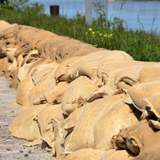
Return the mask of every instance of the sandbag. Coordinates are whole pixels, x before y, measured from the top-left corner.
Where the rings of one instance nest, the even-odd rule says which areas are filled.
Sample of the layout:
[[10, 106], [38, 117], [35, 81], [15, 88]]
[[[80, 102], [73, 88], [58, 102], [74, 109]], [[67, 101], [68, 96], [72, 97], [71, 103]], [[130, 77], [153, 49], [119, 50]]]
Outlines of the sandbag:
[[[62, 109], [64, 113], [68, 115], [75, 110], [75, 109], [80, 107], [84, 105], [85, 101], [85, 100], [91, 93], [93, 91], [98, 88], [96, 85], [92, 84], [90, 80], [86, 77], [80, 77], [78, 78], [69, 84], [69, 85], [66, 89], [63, 95], [62, 100]], [[71, 95], [73, 96], [70, 96]]]
[[95, 84], [98, 83], [97, 70], [98, 65], [109, 60], [110, 59], [127, 59], [131, 60], [131, 57], [129, 56], [125, 53], [126, 54], [120, 52], [116, 52], [106, 51], [106, 54], [103, 56], [94, 60], [91, 60], [83, 63], [78, 66], [73, 71], [71, 76], [73, 80], [74, 79], [82, 75], [86, 75], [87, 77], [91, 77], [90, 78]]
[[54, 133], [54, 129], [51, 122], [53, 117], [55, 117], [57, 115], [62, 114], [62, 110], [60, 105], [48, 105], [40, 111], [37, 116], [37, 120], [40, 134], [41, 134], [41, 138], [46, 144], [47, 142], [47, 146], [48, 144], [49, 146], [48, 150], [50, 147], [51, 151], [53, 147], [54, 149], [54, 144], [55, 138]]
[[138, 122], [134, 124], [127, 128], [121, 129], [117, 136], [115, 138], [114, 136], [115, 144], [115, 148], [129, 149], [132, 153], [136, 154], [137, 155], [142, 153], [140, 152], [143, 152], [145, 146], [149, 141], [150, 143], [150, 138], [156, 134], [157, 133], [153, 131], [152, 128], [149, 127], [147, 122], [145, 121], [147, 120], [143, 120], [143, 121]]
[[71, 82], [73, 80], [72, 76], [74, 72], [75, 68], [76, 70], [78, 66], [85, 62], [92, 60], [96, 60], [96, 59], [101, 57], [105, 55], [107, 51], [106, 50], [102, 50], [96, 49], [98, 50], [95, 50], [91, 53], [87, 55], [82, 57], [73, 63], [66, 71], [65, 75], [65, 79], [67, 82]]
[[13, 63], [14, 59], [14, 54], [17, 48], [7, 48], [6, 51], [6, 53], [8, 60], [9, 61]]
[[125, 69], [117, 73], [114, 80], [115, 85], [120, 89], [127, 89], [129, 88], [139, 81], [139, 75], [140, 71], [146, 66], [135, 66], [135, 67], [127, 69]]
[[140, 112], [137, 110], [135, 108], [131, 103], [127, 95], [124, 99], [123, 97], [123, 102], [120, 102], [111, 109], [102, 117], [96, 122], [93, 128], [94, 135], [94, 139], [95, 149], [106, 150], [113, 148], [111, 141], [112, 137], [117, 134], [118, 134], [119, 130], [125, 127], [126, 128], [140, 120], [141, 112]]
[[23, 79], [20, 83], [18, 87], [17, 93], [16, 102], [21, 105], [24, 106], [28, 98], [28, 95], [30, 91], [34, 86], [34, 85], [31, 78], [27, 78]]
[[134, 104], [136, 108], [140, 110], [140, 111], [144, 111], [147, 104], [146, 103], [144, 100], [146, 97], [153, 97], [159, 95], [160, 91], [160, 82], [158, 81], [154, 81], [152, 82], [136, 84], [130, 88], [129, 88], [127, 92]]
[[34, 97], [33, 101], [33, 105], [37, 105], [46, 103], [53, 104], [57, 104], [61, 103], [63, 94], [65, 90], [68, 86], [68, 83], [64, 82], [61, 82], [57, 84], [57, 85], [53, 83], [46, 91], [40, 94], [35, 97]]
[[55, 72], [56, 68], [57, 70], [58, 64], [54, 62], [50, 63], [49, 63], [37, 66], [33, 71], [31, 75], [31, 77], [34, 83], [34, 85], [36, 85], [40, 83], [46, 79], [48, 74], [52, 73], [50, 72]]
[[129, 152], [130, 151], [124, 150], [119, 150], [111, 149], [109, 150], [104, 152], [98, 160], [131, 160], [132, 159], [134, 155]]
[[76, 61], [81, 58], [80, 56], [78, 57], [73, 57], [66, 60], [61, 63], [60, 64], [56, 71], [55, 76], [55, 78], [57, 82], [60, 81], [65, 81], [65, 73], [66, 71], [70, 66], [72, 64]]
[[151, 62], [152, 65], [147, 66], [142, 69], [139, 76], [140, 83], [150, 82], [157, 81], [160, 79], [160, 72], [159, 71], [160, 67], [160, 63], [156, 63], [152, 64]]
[[77, 123], [74, 129], [71, 137], [65, 149], [65, 153], [70, 153], [75, 151], [78, 150], [86, 148], [95, 148], [93, 128], [96, 122], [111, 109], [117, 104], [118, 104], [123, 100], [124, 94], [119, 94], [121, 95], [116, 95], [100, 99], [96, 100], [91, 103], [88, 103], [84, 105], [83, 110]]
[[[38, 114], [42, 109], [46, 107], [45, 105], [41, 105], [40, 107], [40, 105], [37, 107], [35, 107], [31, 109], [26, 110], [22, 112], [21, 113], [19, 117], [19, 114], [16, 118], [16, 120], [20, 121], [19, 124], [18, 128], [15, 132], [14, 131], [11, 135], [17, 138], [20, 138], [32, 141], [36, 140], [41, 138], [41, 137], [37, 123], [35, 120]], [[22, 116], [23, 114], [23, 118]], [[15, 124], [15, 121], [14, 122]]]
[[103, 153], [103, 151], [99, 150], [97, 150], [90, 148], [88, 149], [83, 149], [70, 154], [64, 159], [67, 160], [97, 160]]

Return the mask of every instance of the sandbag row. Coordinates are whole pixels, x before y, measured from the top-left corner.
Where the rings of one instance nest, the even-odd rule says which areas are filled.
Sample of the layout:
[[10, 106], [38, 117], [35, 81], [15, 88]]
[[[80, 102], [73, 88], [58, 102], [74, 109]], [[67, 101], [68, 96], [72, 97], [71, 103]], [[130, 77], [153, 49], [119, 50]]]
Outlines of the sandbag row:
[[[130, 55], [125, 52], [116, 50], [112, 51], [101, 48], [98, 49], [91, 45], [66, 37], [59, 36], [48, 31], [27, 26], [17, 25], [11, 25], [6, 22], [6, 28], [0, 29], [0, 74], [4, 76], [10, 80], [10, 87], [17, 89], [17, 103], [22, 106], [21, 110], [8, 129], [12, 136], [32, 141], [25, 144], [27, 146], [41, 144], [43, 149], [52, 152], [58, 159], [75, 160], [85, 159], [90, 160], [99, 160], [144, 159], [145, 154], [148, 154], [148, 160], [155, 155], [154, 160], [160, 156], [157, 150], [156, 141], [158, 141], [158, 136], [160, 127], [159, 120], [160, 116], [159, 101], [160, 91], [159, 73], [160, 64], [155, 62], [145, 62], [135, 61]], [[3, 26], [4, 21], [0, 21], [0, 26]]]

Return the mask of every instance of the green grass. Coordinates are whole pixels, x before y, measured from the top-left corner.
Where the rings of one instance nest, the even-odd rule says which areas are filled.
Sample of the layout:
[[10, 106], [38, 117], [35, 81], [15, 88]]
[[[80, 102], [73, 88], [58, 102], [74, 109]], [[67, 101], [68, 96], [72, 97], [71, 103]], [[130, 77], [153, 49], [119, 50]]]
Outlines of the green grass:
[[145, 32], [144, 30], [139, 30], [133, 31], [132, 29], [126, 30], [123, 25], [123, 21], [117, 18], [114, 18], [113, 22], [109, 21], [108, 23], [110, 27], [106, 29], [107, 28], [99, 28], [95, 25], [89, 26], [85, 24], [85, 17], [78, 16], [74, 19], [69, 20], [64, 17], [53, 18], [46, 15], [40, 15], [29, 13], [31, 14], [20, 12], [16, 12], [0, 8], [0, 19], [6, 21], [10, 23], [17, 23], [23, 25], [27, 25], [32, 26], [37, 28], [41, 28], [55, 33], [58, 35], [65, 36], [80, 40], [80, 41], [91, 44], [99, 48], [105, 48], [111, 50], [121, 50], [126, 52], [132, 56], [135, 60], [142, 61], [156, 61], [156, 62], [160, 61], [160, 35], [153, 31], [149, 32]]

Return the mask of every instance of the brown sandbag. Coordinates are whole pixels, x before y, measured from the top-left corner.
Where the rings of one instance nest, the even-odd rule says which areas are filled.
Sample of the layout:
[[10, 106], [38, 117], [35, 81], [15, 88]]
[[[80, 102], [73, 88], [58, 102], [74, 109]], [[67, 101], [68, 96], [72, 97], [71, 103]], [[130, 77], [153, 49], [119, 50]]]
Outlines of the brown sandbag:
[[86, 47], [86, 49], [91, 48], [93, 48], [93, 46], [88, 44], [81, 43], [80, 40], [77, 44], [77, 42], [73, 42], [76, 40], [69, 42], [65, 44], [58, 46], [58, 48], [57, 48], [55, 57], [57, 60], [55, 61], [59, 62], [63, 62], [62, 61], [72, 57], [75, 56], [77, 50], [82, 47]]
[[6, 53], [8, 60], [9, 61], [13, 63], [14, 59], [14, 55], [17, 48], [7, 48], [6, 51]]
[[[135, 155], [143, 153], [144, 148], [146, 148], [147, 143], [151, 142], [150, 140], [152, 136], [155, 136], [156, 132], [155, 133], [151, 127], [150, 128], [146, 120], [144, 120], [139, 122], [138, 122], [134, 124], [127, 128], [121, 129], [118, 135], [114, 137], [113, 137], [115, 141], [115, 148], [129, 149], [132, 153], [137, 154]], [[156, 143], [155, 141], [154, 143]]]
[[34, 85], [31, 78], [28, 77], [28, 78], [23, 79], [20, 83], [18, 87], [17, 94], [16, 102], [21, 105], [24, 106], [28, 98], [28, 95], [30, 91], [34, 86]]
[[2, 58], [6, 57], [6, 48], [2, 47], [0, 47], [0, 58]]
[[117, 73], [126, 69], [131, 69], [136, 67], [145, 66], [145, 63], [144, 62], [140, 62], [131, 60], [121, 59], [112, 59], [114, 60], [109, 60], [102, 63], [97, 67], [97, 73], [100, 80], [105, 84], [109, 84], [113, 86], [115, 86], [114, 80]]
[[124, 150], [119, 150], [111, 149], [109, 150], [104, 152], [98, 160], [130, 160], [135, 156], [129, 152], [130, 151]]
[[66, 89], [67, 88], [69, 84], [65, 82], [61, 82], [59, 83], [56, 85], [57, 84], [52, 84], [46, 91], [40, 94], [35, 97], [34, 97], [33, 101], [33, 105], [37, 105], [46, 103], [53, 104], [57, 104], [61, 103], [63, 94]]
[[15, 119], [13, 120], [8, 129], [10, 131], [8, 132], [14, 133], [19, 129], [24, 122], [28, 115], [29, 116], [31, 112], [31, 116], [34, 116], [34, 111], [37, 110], [37, 111], [41, 108], [47, 105], [41, 105], [41, 106], [40, 108], [40, 104], [39, 106], [35, 106], [31, 108], [24, 109], [25, 107], [24, 105], [23, 108], [22, 107]]
[[52, 118], [56, 116], [57, 115], [62, 114], [62, 112], [61, 105], [48, 105], [44, 108], [38, 113], [37, 120], [39, 128], [39, 131], [41, 135], [41, 139], [46, 143], [48, 144], [50, 149], [54, 148], [54, 143], [55, 139], [54, 132], [54, 127], [53, 129], [52, 124], [51, 122]]
[[98, 88], [96, 85], [92, 84], [92, 82], [88, 79], [90, 78], [84, 77], [83, 76], [78, 78], [69, 84], [69, 85], [66, 89], [63, 95], [62, 100], [62, 109], [64, 113], [68, 115], [75, 110], [75, 109], [80, 107], [84, 105], [85, 101], [85, 100], [94, 90]]
[[23, 67], [21, 67], [19, 71], [18, 76], [19, 81], [21, 81], [26, 78], [29, 72], [30, 69], [31, 71], [32, 66], [36, 63], [37, 65], [37, 62], [41, 62], [41, 59], [40, 59], [36, 61], [31, 63], [25, 64], [24, 63]]
[[141, 112], [136, 109], [135, 108], [131, 103], [133, 103], [129, 100], [128, 96], [127, 96], [123, 98], [123, 102], [120, 102], [111, 109], [102, 117], [96, 122], [93, 128], [94, 136], [95, 147], [96, 149], [105, 150], [103, 151], [113, 148], [112, 145], [111, 140], [114, 135], [118, 134], [119, 130], [123, 128], [124, 127], [128, 127], [133, 124], [140, 120]]
[[160, 129], [160, 121], [159, 123], [160, 115], [160, 106], [159, 108], [160, 100], [160, 95], [156, 95], [158, 96], [148, 97], [147, 97], [143, 99], [146, 104], [145, 110], [142, 115], [141, 118], [144, 119], [144, 118], [148, 119], [150, 116], [155, 115], [156, 117], [156, 121], [154, 120], [149, 120], [149, 123], [150, 127], [154, 128], [155, 129]]
[[144, 111], [147, 104], [146, 103], [143, 99], [145, 99], [147, 97], [153, 97], [159, 95], [160, 91], [160, 82], [158, 81], [154, 81], [152, 82], [148, 82], [144, 83], [136, 84], [130, 88], [129, 88], [127, 92], [134, 104], [136, 108], [140, 110], [140, 111]]
[[121, 89], [127, 89], [129, 88], [139, 81], [139, 75], [140, 71], [146, 66], [135, 66], [135, 67], [127, 69], [125, 69], [117, 73], [115, 77], [114, 82], [117, 87]]
[[101, 158], [101, 156], [104, 152], [104, 151], [92, 149], [93, 148], [88, 148], [90, 149], [83, 149], [72, 153], [68, 155], [65, 159], [66, 160], [97, 160], [100, 156]]
[[33, 85], [36, 85], [40, 83], [45, 80], [48, 76], [50, 74], [56, 70], [58, 66], [58, 64], [54, 62], [50, 63], [49, 63], [37, 66], [33, 71], [31, 75], [33, 83], [35, 84]]
[[[146, 142], [142, 151], [137, 157], [133, 158], [133, 160], [141, 160], [143, 159], [148, 160], [152, 160], [150, 159], [154, 160], [158, 160], [160, 159], [160, 155], [159, 150], [160, 150], [159, 143], [160, 139], [159, 141], [159, 131], [157, 132], [156, 130], [152, 136], [149, 136], [147, 143]], [[141, 133], [143, 134], [147, 133], [145, 132]]]
[[147, 66], [141, 70], [139, 77], [140, 81], [140, 83], [150, 82], [154, 81], [158, 81], [160, 78], [160, 72], [159, 71], [160, 67], [160, 63], [153, 63], [155, 64], [151, 63], [151, 65]]
[[116, 95], [100, 99], [96, 100], [91, 103], [88, 103], [84, 105], [83, 110], [77, 123], [74, 129], [71, 137], [65, 149], [65, 153], [70, 153], [75, 151], [78, 150], [86, 148], [95, 148], [94, 141], [94, 135], [93, 128], [96, 122], [111, 109], [117, 104], [118, 104], [123, 100], [124, 94], [120, 94], [122, 95]]
[[95, 84], [98, 83], [97, 70], [98, 65], [109, 60], [110, 59], [125, 59], [125, 60], [127, 59], [132, 60], [132, 58], [126, 54], [126, 53], [108, 51], [106, 49], [106, 54], [103, 56], [94, 60], [92, 60], [82, 63], [73, 70], [71, 78], [74, 79], [78, 77], [78, 76], [85, 75], [91, 79]]
[[86, 102], [91, 102], [97, 99], [102, 98], [109, 96], [110, 96], [122, 93], [124, 91], [114, 88], [108, 84], [106, 84], [100, 88], [96, 89], [87, 97]]
[[73, 62], [67, 70], [66, 69], [65, 75], [65, 79], [67, 82], [71, 82], [73, 80], [72, 76], [75, 69], [77, 69], [77, 67], [83, 63], [91, 60], [95, 60], [105, 55], [107, 51], [108, 50], [104, 50], [98, 49], [96, 50], [95, 50], [91, 53], [82, 57], [74, 62], [74, 64]]
[[78, 57], [73, 57], [66, 60], [61, 63], [60, 64], [56, 71], [55, 76], [56, 81], [65, 81], [65, 73], [66, 71], [70, 66], [71, 65], [76, 61], [81, 58], [80, 56]]
[[[22, 112], [20, 112], [20, 117], [19, 115], [15, 118], [18, 119], [20, 121], [19, 124], [18, 128], [15, 132], [14, 131], [11, 135], [17, 138], [20, 138], [32, 141], [40, 139], [41, 137], [37, 123], [35, 120], [38, 114], [42, 109], [46, 107], [46, 105], [39, 105], [38, 107], [34, 107], [30, 109], [29, 107], [29, 109]], [[23, 118], [22, 116], [23, 114]]]

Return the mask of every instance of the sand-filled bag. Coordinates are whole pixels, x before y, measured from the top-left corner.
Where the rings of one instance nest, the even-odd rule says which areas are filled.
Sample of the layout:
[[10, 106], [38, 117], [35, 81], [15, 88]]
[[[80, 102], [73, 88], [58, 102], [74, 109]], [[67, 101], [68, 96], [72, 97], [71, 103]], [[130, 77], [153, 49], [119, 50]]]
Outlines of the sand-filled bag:
[[102, 50], [98, 49], [96, 50], [95, 50], [91, 53], [87, 55], [83, 56], [79, 59], [77, 60], [69, 66], [69, 67], [66, 71], [65, 75], [65, 79], [67, 82], [71, 82], [73, 79], [72, 74], [73, 76], [73, 72], [74, 74], [76, 69], [77, 70], [78, 67], [83, 63], [91, 60], [95, 60], [105, 55], [107, 51], [106, 50]]
[[73, 57], [66, 60], [61, 63], [60, 64], [56, 71], [55, 76], [56, 81], [65, 81], [65, 73], [66, 71], [70, 66], [71, 65], [76, 61], [81, 58], [80, 56], [78, 57]]
[[115, 149], [116, 147], [118, 148], [127, 149], [131, 151], [133, 153], [137, 155], [142, 153], [144, 149], [146, 144], [151, 141], [149, 139], [157, 133], [150, 127], [149, 126], [146, 120], [144, 120], [139, 122], [138, 122], [132, 125], [127, 128], [121, 129], [117, 136], [115, 138], [114, 136], [115, 144]]
[[[80, 77], [75, 80], [69, 84], [69, 85], [66, 89], [63, 95], [62, 100], [62, 111], [63, 109], [64, 113], [69, 114], [75, 110], [75, 109], [80, 107], [84, 105], [85, 101], [85, 100], [91, 93], [93, 91], [98, 88], [96, 85], [92, 84], [90, 80], [88, 79], [90, 78], [85, 77], [81, 76], [83, 77]], [[70, 96], [71, 95], [73, 96]]]
[[64, 92], [68, 86], [69, 84], [66, 82], [61, 82], [57, 84], [55, 84], [53, 83], [46, 91], [40, 94], [35, 97], [34, 96], [33, 104], [36, 105], [47, 103], [52, 104], [60, 104], [62, 101], [62, 97]]
[[114, 80], [115, 85], [120, 89], [127, 89], [129, 88], [139, 81], [139, 75], [140, 71], [146, 66], [135, 66], [135, 67], [127, 69], [125, 69], [117, 73]]
[[98, 160], [131, 160], [134, 156], [132, 153], [126, 150], [119, 150], [111, 149], [109, 150], [104, 152]]
[[143, 100], [148, 97], [152, 97], [156, 96], [160, 94], [160, 82], [158, 81], [152, 81], [154, 82], [142, 83], [136, 84], [130, 88], [129, 88], [127, 92], [129, 95], [134, 104], [137, 108], [138, 109], [142, 111], [144, 111], [146, 106], [146, 102]]
[[[38, 125], [36, 121], [36, 118], [39, 112], [45, 107], [47, 106], [43, 105], [39, 105], [39, 106], [31, 108], [20, 113], [20, 117], [19, 115], [15, 118], [17, 119], [21, 122], [19, 122], [19, 127], [16, 131], [11, 134], [11, 135], [15, 137], [24, 139], [32, 141], [36, 140], [41, 138], [41, 135], [40, 134]], [[23, 114], [23, 118], [22, 116]], [[16, 128], [16, 125], [15, 126]]]
[[34, 86], [34, 85], [31, 78], [27, 78], [23, 79], [20, 83], [18, 87], [17, 94], [16, 102], [21, 105], [24, 106], [28, 98], [28, 97], [30, 91]]
[[39, 84], [40, 83], [46, 79], [47, 79], [48, 75], [54, 72], [55, 72], [56, 68], [57, 70], [58, 64], [54, 62], [51, 63], [49, 63], [37, 66], [33, 71], [31, 75], [33, 81], [35, 85]]
[[100, 156], [101, 158], [101, 154], [102, 155], [104, 151], [92, 149], [93, 148], [88, 148], [90, 149], [84, 149], [77, 151], [73, 153], [72, 153], [65, 158], [65, 160], [97, 160]]
[[53, 117], [55, 117], [57, 115], [62, 114], [62, 110], [60, 105], [48, 105], [40, 111], [37, 116], [37, 120], [36, 118], [38, 124], [40, 135], [41, 133], [41, 139], [51, 147], [49, 148], [54, 148], [54, 144], [55, 138], [54, 133], [54, 129], [51, 122]]
[[55, 57], [57, 60], [55, 61], [60, 62], [61, 62], [66, 59], [76, 56], [76, 52], [78, 49], [83, 47], [84, 49], [82, 52], [87, 50], [91, 48], [95, 48], [91, 45], [79, 42], [74, 41], [76, 40], [72, 41], [74, 40], [68, 42], [68, 43], [58, 46], [58, 48], [57, 48]]
[[131, 69], [132, 71], [132, 68], [138, 67], [145, 66], [145, 63], [140, 63], [136, 61], [123, 59], [122, 60], [120, 59], [114, 59], [112, 60], [113, 59], [106, 61], [100, 64], [97, 68], [97, 73], [100, 80], [105, 84], [109, 84], [115, 86], [114, 80], [116, 75], [120, 72], [127, 69]]
[[117, 134], [118, 134], [119, 130], [125, 127], [127, 127], [135, 123], [140, 120], [141, 112], [140, 112], [137, 110], [135, 108], [131, 103], [132, 102], [127, 99], [129, 99], [127, 96], [123, 98], [123, 102], [120, 102], [111, 109], [102, 117], [96, 122], [93, 129], [94, 135], [95, 148], [97, 149], [104, 150], [104, 151], [113, 148], [111, 141], [112, 137]]
[[140, 73], [139, 77], [140, 81], [140, 83], [151, 82], [156, 81], [160, 79], [160, 72], [159, 71], [160, 67], [160, 63], [154, 63], [156, 64], [151, 63], [151, 65], [145, 67], [145, 69], [144, 67]]
[[[75, 151], [78, 150], [86, 148], [93, 148], [95, 147], [94, 140], [94, 135], [93, 128], [96, 122], [103, 116], [111, 109], [117, 104], [119, 104], [123, 99], [124, 95], [114, 95], [116, 96], [112, 96], [101, 99], [96, 100], [91, 103], [88, 103], [84, 105], [83, 110], [77, 123], [74, 129], [71, 137], [65, 149], [65, 153], [70, 153]], [[108, 127], [110, 127], [109, 125]]]

